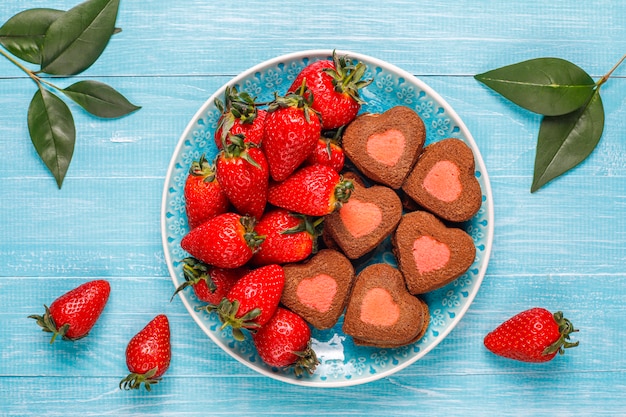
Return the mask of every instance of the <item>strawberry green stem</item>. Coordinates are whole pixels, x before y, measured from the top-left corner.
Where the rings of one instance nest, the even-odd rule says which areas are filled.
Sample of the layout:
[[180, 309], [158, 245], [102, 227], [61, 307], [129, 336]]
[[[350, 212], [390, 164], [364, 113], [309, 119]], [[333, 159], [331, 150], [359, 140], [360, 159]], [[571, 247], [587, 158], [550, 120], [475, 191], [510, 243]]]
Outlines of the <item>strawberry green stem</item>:
[[354, 188], [354, 186], [351, 180], [346, 180], [342, 179], [339, 184], [335, 187], [334, 194], [336, 200], [340, 208], [340, 205], [348, 201]]
[[217, 287], [210, 274], [210, 266], [192, 257], [188, 257], [182, 260], [182, 268], [185, 279], [183, 283], [177, 287], [170, 300], [170, 303], [178, 293], [188, 287], [192, 287], [200, 282], [200, 281], [205, 280], [209, 289], [212, 293], [216, 291]]
[[48, 306], [44, 305], [45, 311], [43, 315], [31, 315], [27, 317], [30, 318], [35, 319], [37, 323], [42, 329], [42, 331], [52, 333], [50, 344], [54, 343], [54, 342], [59, 335], [65, 340], [77, 340], [78, 338], [71, 339], [66, 336], [66, 334], [69, 329], [70, 325], [67, 323], [61, 326], [62, 327], [58, 327], [54, 319], [51, 314]]
[[560, 338], [551, 345], [546, 348], [543, 352], [544, 355], [549, 355], [557, 352], [562, 355], [564, 353], [564, 349], [569, 348], [575, 347], [579, 345], [579, 341], [573, 342], [569, 342], [570, 334], [574, 332], [578, 332], [570, 321], [564, 317], [562, 312], [559, 311], [553, 314], [553, 318], [559, 327], [559, 331], [561, 335]]
[[254, 229], [256, 222], [256, 218], [249, 216], [243, 216], [240, 220], [241, 225], [244, 227], [244, 238], [248, 247], [255, 253], [260, 247], [261, 243], [266, 239], [266, 235], [259, 235]]
[[143, 383], [147, 391], [151, 391], [151, 384], [156, 384], [162, 379], [159, 377], [155, 378], [154, 375], [158, 372], [158, 367], [156, 367], [143, 374], [131, 373], [119, 382], [119, 388], [126, 390], [135, 389], [139, 389]]
[[221, 328], [222, 330], [230, 326], [232, 328], [233, 336], [237, 341], [244, 341], [244, 335], [241, 329], [244, 328], [254, 332], [260, 325], [254, 320], [261, 314], [261, 310], [259, 308], [255, 308], [247, 312], [240, 317], [237, 317], [241, 303], [237, 300], [230, 301], [226, 298], [224, 298], [217, 307], [218, 316], [222, 324]]
[[306, 372], [310, 374], [313, 374], [316, 368], [319, 363], [319, 361], [315, 352], [311, 347], [310, 340], [305, 350], [300, 352], [293, 352], [298, 358], [293, 365], [295, 375], [298, 377], [302, 375]]

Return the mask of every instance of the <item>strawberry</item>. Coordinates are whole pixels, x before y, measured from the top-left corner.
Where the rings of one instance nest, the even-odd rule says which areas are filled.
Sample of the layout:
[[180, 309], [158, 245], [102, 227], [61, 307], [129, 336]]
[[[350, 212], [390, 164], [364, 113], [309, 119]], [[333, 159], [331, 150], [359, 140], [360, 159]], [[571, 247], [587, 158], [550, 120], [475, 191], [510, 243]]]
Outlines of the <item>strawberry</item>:
[[282, 267], [272, 264], [251, 271], [238, 280], [218, 306], [208, 306], [207, 311], [216, 309], [220, 320], [223, 324], [222, 329], [231, 325], [234, 339], [241, 341], [245, 338], [241, 329], [245, 328], [251, 331], [255, 331], [269, 321], [276, 309], [280, 301], [285, 281], [285, 276]]
[[372, 79], [362, 80], [367, 67], [361, 62], [355, 64], [345, 56], [339, 57], [333, 51], [333, 60], [317, 61], [306, 66], [297, 76], [288, 91], [296, 91], [305, 79], [313, 99], [312, 108], [318, 112], [321, 117], [323, 130], [334, 129], [347, 124], [355, 118], [363, 102], [358, 91], [371, 83]]
[[218, 125], [214, 135], [214, 139], [218, 149], [221, 150], [224, 146], [230, 144], [230, 136], [242, 134], [245, 137], [244, 142], [259, 146], [263, 138], [263, 134], [267, 112], [266, 110], [258, 109], [254, 98], [245, 92], [239, 92], [236, 87], [227, 87], [224, 94], [224, 102], [218, 99], [215, 100], [216, 107], [221, 111], [221, 115], [218, 121]]
[[275, 206], [306, 215], [313, 216], [323, 216], [336, 210], [349, 199], [353, 186], [351, 180], [344, 180], [338, 173], [328, 166], [317, 164], [303, 167], [281, 183], [274, 183], [269, 186], [268, 201]]
[[281, 367], [293, 366], [296, 376], [302, 375], [305, 371], [312, 374], [319, 362], [315, 353], [310, 347], [311, 331], [305, 320], [297, 314], [280, 306], [269, 321], [252, 336], [254, 344], [261, 359], [270, 366]]
[[181, 291], [188, 287], [192, 287], [197, 298], [202, 301], [212, 304], [218, 304], [228, 293], [237, 280], [244, 275], [247, 269], [238, 268], [234, 269], [217, 268], [206, 264], [192, 257], [188, 257], [182, 260], [185, 281], [175, 291], [171, 299]]
[[266, 205], [269, 176], [267, 161], [261, 149], [243, 143], [243, 138], [239, 136], [231, 136], [231, 143], [218, 154], [216, 161], [216, 171], [218, 181], [231, 203], [240, 214], [253, 216], [258, 219], [262, 216]]
[[85, 283], [60, 296], [51, 303], [49, 308], [44, 305], [45, 311], [44, 316], [32, 315], [28, 317], [34, 319], [43, 331], [53, 333], [50, 343], [53, 343], [57, 336], [61, 336], [65, 340], [76, 340], [85, 337], [93, 327], [100, 316], [108, 300], [110, 292], [110, 284], [104, 280], [93, 280]]
[[341, 172], [344, 166], [345, 158], [344, 152], [340, 144], [340, 133], [337, 133], [334, 138], [329, 138], [322, 136], [318, 139], [315, 149], [309, 156], [306, 161], [306, 165], [320, 164], [329, 166], [337, 172]]
[[253, 218], [242, 216], [236, 213], [229, 212], [216, 216], [189, 232], [181, 241], [181, 247], [195, 258], [207, 264], [222, 268], [238, 268], [250, 260], [263, 238], [257, 235], [254, 231], [255, 222]]
[[579, 344], [570, 342], [570, 333], [577, 331], [569, 320], [563, 317], [563, 313], [559, 311], [553, 314], [544, 308], [532, 308], [516, 315], [504, 322], [484, 338], [484, 345], [493, 353], [503, 357], [525, 362], [545, 362], [554, 358], [557, 353], [563, 354], [565, 348], [571, 348]]
[[318, 115], [310, 109], [311, 100], [303, 97], [306, 88], [304, 83], [298, 92], [290, 93], [283, 97], [278, 97], [269, 105], [262, 146], [268, 161], [270, 174], [273, 180], [282, 181], [297, 169], [313, 151], [321, 134], [321, 125]]
[[225, 213], [229, 207], [229, 200], [216, 179], [214, 166], [207, 161], [205, 155], [202, 155], [200, 159], [192, 162], [184, 187], [185, 206], [189, 227], [194, 228], [209, 219], [219, 214]]
[[320, 226], [322, 219], [314, 221], [310, 217], [293, 213], [279, 208], [268, 212], [260, 219], [255, 228], [256, 233], [266, 237], [253, 257], [252, 262], [257, 265], [280, 264], [302, 261], [317, 250], [317, 239], [320, 234], [320, 230], [316, 230]]
[[130, 374], [120, 381], [119, 385], [120, 389], [139, 389], [142, 383], [149, 392], [151, 389], [151, 385], [159, 382], [162, 376], [169, 367], [171, 358], [170, 331], [168, 317], [160, 313], [152, 320], [138, 333], [129, 342], [126, 349], [126, 363]]

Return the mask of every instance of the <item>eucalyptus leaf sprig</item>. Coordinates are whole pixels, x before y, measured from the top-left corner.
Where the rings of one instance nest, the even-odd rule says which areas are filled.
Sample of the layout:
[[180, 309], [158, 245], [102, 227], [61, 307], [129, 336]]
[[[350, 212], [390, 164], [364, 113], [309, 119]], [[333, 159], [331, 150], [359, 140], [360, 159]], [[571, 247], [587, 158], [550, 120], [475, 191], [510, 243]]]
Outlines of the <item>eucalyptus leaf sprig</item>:
[[476, 75], [476, 79], [514, 103], [530, 111], [543, 115], [538, 136], [533, 178], [530, 192], [535, 192], [552, 180], [573, 168], [586, 159], [598, 145], [604, 129], [605, 115], [600, 93], [600, 88], [626, 58], [625, 54], [610, 71], [596, 82], [584, 70], [567, 60], [556, 58], [537, 58], [506, 66]]
[[[103, 52], [112, 36], [122, 30], [115, 27], [120, 0], [88, 0], [66, 11], [46, 8], [28, 9], [15, 15], [0, 27], [0, 43], [6, 50], [0, 48], [0, 54], [26, 73], [37, 87], [28, 109], [27, 121], [30, 136], [37, 153], [56, 179], [57, 185], [61, 187], [73, 155], [76, 137], [76, 129], [71, 110], [60, 97], [66, 97], [94, 116], [102, 118], [119, 118], [140, 109], [112, 87], [99, 81], [82, 80], [63, 88], [54, 84], [51, 77], [43, 77], [42, 74], [61, 78], [70, 77], [81, 73], [93, 65]], [[40, 66], [37, 70], [28, 69], [28, 63]]]

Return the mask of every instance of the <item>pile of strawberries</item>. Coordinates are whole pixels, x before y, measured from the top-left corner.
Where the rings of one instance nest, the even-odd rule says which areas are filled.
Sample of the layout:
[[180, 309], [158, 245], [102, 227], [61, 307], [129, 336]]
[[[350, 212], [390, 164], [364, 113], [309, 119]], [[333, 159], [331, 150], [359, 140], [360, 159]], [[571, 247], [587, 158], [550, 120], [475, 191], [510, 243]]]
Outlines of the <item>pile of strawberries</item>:
[[334, 55], [332, 60], [317, 61], [305, 67], [296, 78], [284, 96], [276, 94], [270, 103], [258, 103], [246, 93], [230, 87], [225, 90], [224, 101], [215, 100], [221, 115], [214, 136], [219, 151], [212, 163], [203, 157], [192, 164], [185, 186], [186, 209], [190, 231], [181, 241], [181, 247], [192, 256], [182, 261], [186, 281], [177, 291], [192, 285], [200, 300], [206, 302], [208, 311], [216, 311], [224, 327], [231, 326], [235, 339], [244, 340], [243, 328], [248, 330], [262, 360], [272, 366], [294, 365], [296, 374], [313, 370], [318, 361], [310, 347], [310, 330], [303, 318], [279, 305], [284, 285], [283, 264], [302, 261], [315, 252], [323, 218], [337, 209], [351, 196], [352, 183], [340, 175], [345, 160], [339, 141], [342, 129], [356, 117], [362, 103], [358, 91], [371, 82], [362, 79], [366, 69], [365, 64]]

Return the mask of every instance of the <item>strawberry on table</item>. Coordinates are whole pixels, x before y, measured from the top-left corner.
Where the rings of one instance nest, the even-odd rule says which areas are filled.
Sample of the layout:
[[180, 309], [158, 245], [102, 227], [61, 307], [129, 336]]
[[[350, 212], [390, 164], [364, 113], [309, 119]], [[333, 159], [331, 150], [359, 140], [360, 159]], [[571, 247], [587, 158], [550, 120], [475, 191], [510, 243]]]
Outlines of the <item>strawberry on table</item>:
[[222, 189], [216, 178], [214, 166], [202, 155], [200, 159], [192, 162], [184, 187], [185, 206], [189, 227], [194, 228], [209, 219], [219, 214], [225, 213], [229, 207], [229, 201]]
[[277, 96], [273, 102], [269, 104], [262, 146], [267, 158], [271, 178], [276, 181], [282, 181], [297, 169], [308, 157], [312, 153], [321, 134], [321, 124], [317, 113], [310, 108], [312, 98], [309, 93], [308, 99], [302, 96], [307, 90], [303, 83], [297, 92], [293, 92], [281, 97]]
[[292, 84], [288, 91], [296, 91], [305, 79], [309, 90], [313, 97], [312, 108], [321, 115], [322, 126], [324, 130], [333, 129], [346, 125], [355, 118], [363, 102], [358, 91], [371, 83], [372, 79], [366, 80], [362, 79], [367, 68], [362, 62], [354, 63], [346, 56], [339, 57], [333, 51], [333, 59], [317, 61], [308, 65], [301, 71]]
[[181, 291], [190, 286], [199, 300], [211, 304], [218, 304], [228, 293], [237, 280], [249, 271], [245, 268], [237, 268], [233, 269], [219, 268], [206, 264], [192, 257], [188, 257], [182, 260], [183, 268], [183, 273], [185, 280], [174, 292], [172, 299]]
[[557, 353], [564, 354], [564, 349], [577, 346], [579, 342], [570, 342], [570, 334], [577, 331], [570, 321], [563, 317], [563, 313], [559, 311], [553, 314], [544, 308], [531, 308], [516, 315], [504, 322], [484, 338], [485, 347], [495, 354], [503, 357], [525, 362], [547, 362], [554, 358]]
[[313, 216], [323, 216], [333, 212], [349, 199], [353, 186], [352, 181], [343, 179], [337, 172], [330, 167], [318, 164], [301, 168], [281, 183], [274, 183], [269, 186], [268, 201], [275, 206], [306, 215]]
[[317, 238], [322, 233], [319, 229], [322, 219], [315, 220], [310, 217], [290, 212], [284, 209], [277, 208], [265, 213], [256, 225], [255, 230], [259, 235], [265, 236], [265, 240], [261, 244], [258, 251], [253, 255], [252, 262], [257, 265], [279, 264], [302, 261], [317, 250]]
[[313, 373], [319, 362], [315, 353], [310, 346], [311, 334], [309, 326], [301, 316], [285, 308], [278, 307], [271, 319], [252, 336], [254, 344], [261, 359], [270, 366], [281, 367], [293, 366], [296, 376], [301, 376], [304, 372]]
[[53, 343], [58, 335], [63, 339], [73, 341], [85, 337], [93, 327], [104, 309], [110, 294], [110, 284], [105, 280], [93, 280], [85, 283], [60, 296], [52, 302], [49, 308], [44, 305], [45, 311], [44, 316], [32, 315], [28, 317], [34, 319], [43, 331], [53, 333], [50, 343]]
[[221, 113], [214, 136], [215, 142], [219, 150], [230, 143], [230, 137], [242, 134], [245, 142], [258, 146], [261, 144], [267, 114], [267, 110], [259, 109], [255, 99], [245, 92], [239, 92], [236, 87], [227, 87], [224, 94], [224, 101], [217, 99], [214, 101], [216, 106]]
[[258, 236], [254, 231], [255, 222], [254, 218], [240, 215], [236, 213], [229, 212], [216, 216], [189, 232], [181, 241], [181, 247], [195, 258], [207, 264], [222, 268], [237, 268], [242, 266], [250, 260], [260, 244], [263, 240], [263, 236]]
[[245, 144], [242, 135], [230, 137], [230, 144], [220, 151], [216, 159], [217, 179], [228, 199], [240, 214], [253, 216], [258, 219], [262, 216], [267, 200], [267, 193], [269, 178], [268, 164], [265, 156], [261, 149], [249, 144]]
[[244, 340], [244, 335], [241, 329], [245, 328], [253, 332], [267, 323], [274, 313], [281, 299], [285, 281], [284, 271], [281, 266], [273, 264], [264, 266], [249, 272], [236, 282], [227, 295], [217, 306], [208, 306], [206, 311], [217, 310], [223, 329], [229, 326], [232, 327], [233, 337], [237, 340]]
[[120, 381], [119, 385], [120, 389], [139, 389], [142, 383], [149, 392], [151, 389], [151, 385], [159, 382], [162, 376], [169, 367], [171, 358], [170, 331], [168, 317], [160, 313], [152, 320], [138, 333], [129, 342], [126, 349], [126, 361], [130, 374]]

